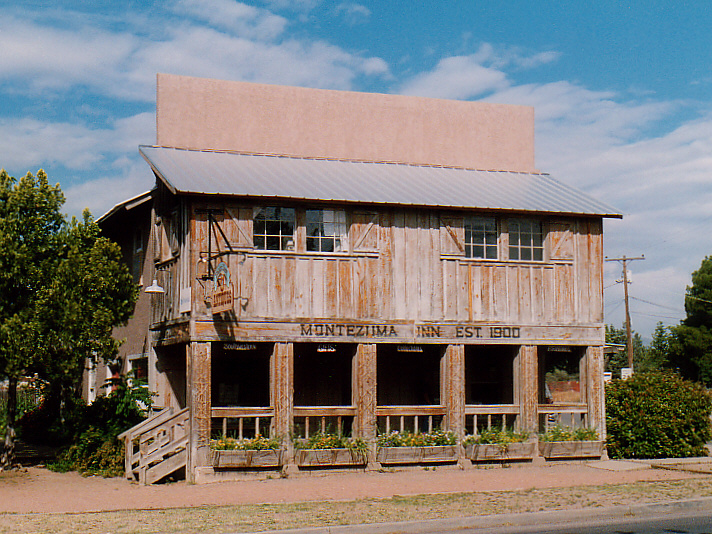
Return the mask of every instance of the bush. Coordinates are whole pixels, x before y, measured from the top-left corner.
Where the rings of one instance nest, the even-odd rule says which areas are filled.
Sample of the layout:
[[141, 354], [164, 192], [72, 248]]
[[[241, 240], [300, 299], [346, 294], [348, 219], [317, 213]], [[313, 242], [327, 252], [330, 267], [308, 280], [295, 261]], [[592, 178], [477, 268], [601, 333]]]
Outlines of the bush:
[[504, 445], [512, 443], [519, 443], [526, 442], [529, 438], [529, 433], [525, 432], [519, 432], [509, 429], [490, 428], [484, 430], [477, 435], [468, 435], [463, 441], [463, 445], [476, 444], [497, 444]]
[[50, 469], [62, 472], [72, 470], [89, 475], [99, 475], [108, 477], [121, 475], [124, 470], [124, 445], [117, 439], [118, 435], [145, 419], [147, 411], [151, 404], [151, 394], [146, 388], [136, 382], [130, 383], [130, 376], [108, 380], [107, 387], [113, 388], [108, 395], [97, 398], [93, 404], [75, 410], [72, 423], [71, 442], [58, 456], [57, 461], [48, 465]]
[[457, 445], [457, 436], [452, 432], [439, 429], [428, 433], [413, 433], [408, 431], [401, 433], [397, 431], [393, 431], [388, 434], [380, 434], [377, 439], [377, 443], [378, 447], [417, 447], [432, 446]]
[[599, 440], [598, 433], [595, 429], [587, 428], [571, 428], [560, 425], [555, 425], [546, 432], [539, 434], [539, 440], [545, 442], [576, 441], [594, 441]]
[[706, 456], [705, 444], [712, 438], [712, 429], [710, 418], [712, 411], [712, 397], [701, 385], [685, 380], [671, 372], [636, 373], [628, 380], [613, 380], [606, 385], [607, 447], [609, 455], [614, 458], [668, 458]]
[[296, 449], [320, 449], [345, 448], [356, 451], [365, 451], [368, 445], [362, 440], [358, 438], [349, 438], [340, 434], [336, 434], [327, 432], [319, 432], [311, 435], [307, 440], [295, 440], [294, 445]]

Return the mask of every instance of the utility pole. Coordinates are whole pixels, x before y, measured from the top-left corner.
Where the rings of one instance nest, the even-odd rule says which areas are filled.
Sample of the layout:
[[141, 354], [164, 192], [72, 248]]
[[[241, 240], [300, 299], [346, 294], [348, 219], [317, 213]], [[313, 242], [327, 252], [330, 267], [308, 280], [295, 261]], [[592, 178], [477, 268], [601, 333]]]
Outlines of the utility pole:
[[628, 258], [625, 255], [620, 258], [605, 258], [605, 261], [618, 261], [622, 263], [623, 271], [624, 296], [625, 302], [626, 326], [627, 346], [628, 366], [632, 371], [633, 367], [633, 356], [632, 335], [629, 306], [628, 285], [628, 277], [627, 262], [637, 260], [645, 260], [644, 256]]

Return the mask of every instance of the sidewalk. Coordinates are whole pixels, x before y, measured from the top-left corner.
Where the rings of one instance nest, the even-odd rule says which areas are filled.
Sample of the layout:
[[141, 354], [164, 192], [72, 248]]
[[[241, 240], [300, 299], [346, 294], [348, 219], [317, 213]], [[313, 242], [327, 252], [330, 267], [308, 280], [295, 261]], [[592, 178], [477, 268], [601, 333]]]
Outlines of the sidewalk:
[[398, 496], [479, 492], [614, 485], [643, 481], [672, 481], [703, 477], [712, 472], [712, 457], [680, 460], [630, 461], [554, 462], [536, 466], [529, 464], [510, 467], [479, 467], [463, 470], [453, 467], [393, 469], [380, 472], [305, 472], [293, 477], [229, 482], [200, 485], [193, 485], [183, 482], [150, 486], [140, 486], [119, 478], [82, 477], [75, 473], [62, 474], [35, 467], [26, 470], [0, 474], [0, 512], [30, 513], [37, 512], [76, 512], [193, 507], [197, 506], [303, 502], [312, 501], [347, 501], [361, 499], [380, 499]]

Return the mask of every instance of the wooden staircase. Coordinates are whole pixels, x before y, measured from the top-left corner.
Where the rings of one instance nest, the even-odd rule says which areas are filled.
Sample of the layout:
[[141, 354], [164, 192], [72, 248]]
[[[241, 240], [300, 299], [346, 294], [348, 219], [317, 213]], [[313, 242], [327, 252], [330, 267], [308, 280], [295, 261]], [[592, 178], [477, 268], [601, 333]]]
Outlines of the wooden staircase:
[[190, 432], [189, 425], [189, 409], [185, 408], [177, 412], [172, 408], [167, 408], [119, 435], [119, 439], [124, 440], [125, 448], [125, 472], [128, 479], [137, 481], [141, 484], [151, 484], [187, 466], [187, 449]]

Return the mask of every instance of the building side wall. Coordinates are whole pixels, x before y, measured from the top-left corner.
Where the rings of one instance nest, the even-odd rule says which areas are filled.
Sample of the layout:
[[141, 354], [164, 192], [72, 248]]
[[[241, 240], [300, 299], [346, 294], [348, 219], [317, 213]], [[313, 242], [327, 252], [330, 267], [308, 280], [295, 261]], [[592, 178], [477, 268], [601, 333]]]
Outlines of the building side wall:
[[161, 146], [274, 154], [295, 156], [453, 166], [485, 170], [534, 171], [534, 110], [530, 107], [403, 96], [314, 89], [205, 79], [159, 73], [157, 81], [157, 144]]

